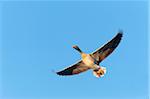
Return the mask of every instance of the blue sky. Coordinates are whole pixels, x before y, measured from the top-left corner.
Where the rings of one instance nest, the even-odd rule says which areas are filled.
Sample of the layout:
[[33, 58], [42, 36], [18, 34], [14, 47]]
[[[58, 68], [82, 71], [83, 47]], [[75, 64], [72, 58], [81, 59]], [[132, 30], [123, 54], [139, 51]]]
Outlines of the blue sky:
[[[2, 99], [73, 99], [144, 99], [148, 99], [148, 3], [144, 1], [126, 1], [122, 2], [116, 1], [81, 1], [76, 2], [62, 1], [38, 2], [33, 2], [3, 2], [1, 9], [1, 22], [2, 20], [1, 29], [2, 33], [1, 48], [1, 65], [1, 88], [0, 90]], [[116, 50], [99, 65], [107, 67], [107, 74], [102, 78], [98, 79], [93, 76], [92, 71], [88, 71], [79, 75], [68, 77], [61, 77], [54, 74], [51, 70], [60, 70], [66, 67], [80, 59], [80, 55], [72, 47], [72, 45], [78, 45], [84, 52], [89, 53], [93, 51], [104, 44], [115, 36], [119, 29], [122, 29], [124, 33], [122, 41]]]

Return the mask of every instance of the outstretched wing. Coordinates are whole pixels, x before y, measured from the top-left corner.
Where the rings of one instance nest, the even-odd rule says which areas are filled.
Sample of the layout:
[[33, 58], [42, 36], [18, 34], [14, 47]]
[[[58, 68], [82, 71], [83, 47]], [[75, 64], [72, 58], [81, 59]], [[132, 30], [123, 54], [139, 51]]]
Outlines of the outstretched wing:
[[59, 75], [66, 76], [64, 75], [68, 76], [66, 75], [71, 75], [78, 74], [87, 70], [90, 69], [90, 68], [85, 65], [82, 61], [83, 60], [80, 61], [69, 67], [61, 71], [57, 72], [55, 72]]
[[120, 42], [123, 34], [121, 32], [119, 33], [111, 40], [106, 44], [100, 48], [96, 50], [96, 51], [92, 53], [92, 56], [97, 60], [98, 64], [109, 55], [111, 54], [118, 45]]

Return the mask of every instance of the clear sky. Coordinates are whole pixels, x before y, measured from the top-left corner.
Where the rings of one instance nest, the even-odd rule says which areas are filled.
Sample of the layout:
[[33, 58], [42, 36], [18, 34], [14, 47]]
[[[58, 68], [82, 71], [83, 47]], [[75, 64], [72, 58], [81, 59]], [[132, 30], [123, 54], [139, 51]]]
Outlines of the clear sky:
[[[0, 91], [1, 99], [148, 99], [148, 27], [148, 3], [145, 1], [133, 1], [126, 1], [122, 2], [116, 1], [80, 1], [76, 2], [62, 1], [38, 2], [3, 2], [1, 5], [1, 33], [2, 31], [1, 38], [1, 77], [0, 81], [1, 85]], [[84, 52], [89, 53], [93, 51], [104, 44], [115, 36], [120, 29], [124, 31], [123, 38], [120, 44], [114, 52], [99, 65], [107, 67], [107, 74], [102, 78], [97, 78], [93, 76], [92, 71], [88, 71], [79, 75], [68, 77], [64, 77], [58, 76], [50, 70], [60, 70], [66, 67], [80, 59], [79, 53], [72, 48], [72, 45], [78, 45]]]

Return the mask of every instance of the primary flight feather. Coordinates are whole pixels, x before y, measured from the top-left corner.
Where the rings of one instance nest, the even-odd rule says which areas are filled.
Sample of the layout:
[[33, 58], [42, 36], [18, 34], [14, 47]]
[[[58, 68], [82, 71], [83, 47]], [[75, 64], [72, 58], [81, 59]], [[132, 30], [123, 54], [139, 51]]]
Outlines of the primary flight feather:
[[77, 50], [81, 55], [82, 59], [69, 67], [65, 69], [58, 72], [55, 72], [59, 75], [65, 76], [69, 75], [73, 75], [78, 74], [82, 72], [86, 71], [90, 69], [94, 70], [93, 71], [94, 76], [99, 77], [103, 77], [106, 72], [106, 68], [99, 65], [101, 61], [102, 61], [113, 52], [116, 47], [117, 47], [121, 40], [123, 34], [121, 33], [123, 32], [119, 32], [115, 37], [103, 46], [102, 47], [97, 49], [97, 50], [90, 54], [87, 54], [81, 51], [81, 49], [77, 46], [73, 46], [73, 48]]

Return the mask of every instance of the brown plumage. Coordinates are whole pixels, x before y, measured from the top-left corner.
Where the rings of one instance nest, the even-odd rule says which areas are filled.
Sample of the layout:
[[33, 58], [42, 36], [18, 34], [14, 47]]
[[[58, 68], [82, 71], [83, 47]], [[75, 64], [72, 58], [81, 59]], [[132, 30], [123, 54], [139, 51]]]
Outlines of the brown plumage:
[[82, 60], [81, 60], [67, 68], [61, 71], [57, 72], [55, 72], [59, 75], [65, 76], [67, 75], [71, 75], [78, 74], [82, 72], [86, 71], [90, 69], [93, 69], [93, 73], [96, 77], [100, 77], [104, 75], [106, 72], [106, 68], [105, 68], [101, 66], [99, 66], [99, 63], [103, 60], [114, 51], [115, 48], [117, 47], [121, 40], [122, 36], [122, 32], [119, 32], [115, 37], [106, 44], [100, 48], [97, 49], [97, 50], [90, 54], [83, 53], [78, 46], [73, 46], [73, 48], [74, 48], [81, 54]]

